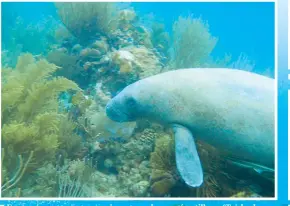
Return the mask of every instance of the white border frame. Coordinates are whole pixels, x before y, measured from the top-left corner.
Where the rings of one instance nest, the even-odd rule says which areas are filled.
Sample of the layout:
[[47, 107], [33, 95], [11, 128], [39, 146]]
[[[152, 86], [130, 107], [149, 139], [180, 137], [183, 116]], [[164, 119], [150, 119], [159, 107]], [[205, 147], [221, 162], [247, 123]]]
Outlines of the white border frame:
[[[278, 89], [277, 79], [278, 73], [278, 57], [277, 59], [278, 47], [277, 45], [278, 41], [278, 4], [277, 0], [241, 0], [237, 1], [231, 0], [180, 0], [182, 1], [174, 0], [131, 0], [87, 0], [83, 1], [79, 0], [53, 0], [55, 1], [29, 0], [25, 1], [21, 0], [0, 0], [2, 4], [2, 2], [176, 2], [180, 3], [185, 2], [231, 2], [235, 3], [246, 2], [271, 2], [275, 3], [275, 93], [274, 97], [275, 111], [275, 197], [271, 198], [146, 198], [123, 198], [115, 197], [85, 198], [1, 198], [0, 200], [36, 200], [40, 201], [49, 200], [65, 200], [69, 201], [82, 200], [91, 200], [89, 201], [98, 200], [106, 200], [123, 201], [134, 200], [141, 201], [150, 200], [154, 201], [159, 200], [189, 200], [196, 201], [205, 200], [216, 201], [220, 200], [235, 201], [256, 201], [254, 200], [263, 201], [278, 201], [278, 152], [277, 121], [277, 116], [278, 112], [277, 107], [278, 99], [277, 97], [278, 93], [277, 89]], [[290, 90], [288, 90], [288, 103], [290, 99], [290, 96], [289, 98]], [[288, 188], [290, 186], [290, 178], [288, 178]], [[288, 148], [290, 148], [290, 142], [288, 139]], [[290, 153], [288, 153], [288, 162], [290, 159]], [[288, 104], [288, 111], [290, 111], [290, 104]], [[290, 188], [289, 188], [288, 193], [290, 199]], [[290, 17], [288, 14], [288, 22], [290, 22]], [[288, 122], [288, 128], [290, 128], [290, 121]], [[290, 140], [290, 129], [288, 134]], [[0, 164], [0, 174], [2, 169]], [[289, 34], [289, 25], [288, 27], [288, 36]], [[288, 172], [290, 168], [288, 163]], [[290, 120], [290, 113], [288, 118]], [[288, 9], [290, 4], [288, 3]], [[1, 46], [1, 40], [0, 42], [0, 48]], [[2, 35], [2, 31], [0, 35]], [[288, 68], [290, 69], [289, 65]], [[290, 73], [289, 76], [290, 79]], [[0, 178], [1, 181], [1, 175]], [[0, 193], [1, 196], [1, 190]]]

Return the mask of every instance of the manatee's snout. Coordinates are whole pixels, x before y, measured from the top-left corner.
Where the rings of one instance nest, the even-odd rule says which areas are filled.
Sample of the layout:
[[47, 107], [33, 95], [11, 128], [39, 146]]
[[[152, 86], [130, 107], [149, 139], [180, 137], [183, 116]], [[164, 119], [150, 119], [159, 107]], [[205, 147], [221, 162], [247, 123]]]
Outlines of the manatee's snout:
[[120, 117], [119, 117], [118, 113], [120, 113], [115, 107], [114, 109], [114, 104], [113, 100], [111, 100], [107, 103], [106, 108], [106, 114], [111, 120], [119, 122]]
[[114, 98], [108, 102], [106, 106], [106, 115], [112, 120], [118, 122], [123, 122], [127, 121], [128, 118], [126, 114], [123, 110], [125, 109], [121, 102], [120, 102], [118, 98]]

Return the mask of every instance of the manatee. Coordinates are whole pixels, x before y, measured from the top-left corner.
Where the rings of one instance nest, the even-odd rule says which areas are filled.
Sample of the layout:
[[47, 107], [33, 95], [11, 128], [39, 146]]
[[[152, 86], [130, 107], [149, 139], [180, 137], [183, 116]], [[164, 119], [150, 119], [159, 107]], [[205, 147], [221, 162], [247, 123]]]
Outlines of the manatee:
[[274, 106], [275, 84], [273, 79], [257, 74], [241, 70], [224, 68], [196, 68], [192, 69], [181, 69], [158, 74], [138, 81], [126, 87], [107, 103], [106, 110], [107, 116], [114, 121], [121, 122], [135, 121], [140, 118], [145, 118], [173, 128], [175, 141], [175, 152], [177, 168], [184, 182], [192, 187], [199, 187], [203, 182], [203, 171], [197, 150], [194, 138], [197, 138], [213, 146], [242, 165], [256, 166], [256, 171], [267, 170], [274, 172], [274, 133], [275, 123]]

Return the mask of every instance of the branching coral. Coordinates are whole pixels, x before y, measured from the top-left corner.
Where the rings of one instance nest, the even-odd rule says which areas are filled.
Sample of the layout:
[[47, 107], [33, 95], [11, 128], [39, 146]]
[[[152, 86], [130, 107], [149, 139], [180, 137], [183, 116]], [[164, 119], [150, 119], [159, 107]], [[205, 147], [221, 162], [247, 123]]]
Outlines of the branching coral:
[[216, 180], [214, 176], [207, 174], [205, 176], [203, 185], [199, 188], [196, 189], [196, 196], [199, 197], [216, 197], [219, 193], [220, 189], [219, 185]]
[[194, 18], [190, 16], [186, 18], [181, 17], [174, 23], [173, 28], [173, 66], [176, 68], [185, 68], [196, 67], [203, 63], [207, 59], [214, 48], [217, 42], [217, 38], [211, 36], [209, 32], [209, 25], [200, 18]]
[[36, 170], [36, 184], [28, 190], [24, 191], [26, 194], [30, 194], [30, 196], [53, 197], [87, 197], [92, 195], [90, 189], [94, 186], [91, 183], [93, 173], [95, 170], [87, 162], [79, 160], [75, 160], [71, 161], [66, 159], [62, 162], [58, 162], [54, 165], [50, 163], [44, 165]]
[[71, 180], [69, 176], [66, 174], [62, 175], [59, 175], [59, 192], [58, 197], [84, 197], [84, 193], [82, 184], [77, 180]]
[[[33, 151], [31, 151], [27, 160], [24, 164], [23, 159], [21, 155], [18, 155], [19, 165], [13, 176], [9, 179], [6, 169], [4, 168], [3, 161], [5, 156], [4, 149], [2, 149], [1, 152], [1, 159], [2, 171], [2, 175], [1, 190], [2, 194], [12, 189], [16, 186], [23, 176], [33, 156]], [[20, 196], [21, 188], [18, 188], [16, 195], [18, 197]]]
[[55, 3], [58, 10], [58, 14], [63, 23], [72, 34], [76, 37], [83, 41], [91, 39], [91, 37], [95, 37], [98, 34], [104, 35], [108, 35], [114, 29], [117, 24], [115, 20], [117, 15], [117, 9], [115, 3], [105, 2], [88, 2], [60, 3]]
[[198, 146], [198, 151], [203, 167], [204, 177], [204, 181], [200, 188], [190, 188], [191, 192], [190, 192], [192, 196], [201, 197], [216, 197], [221, 195], [220, 192], [223, 189], [220, 183], [220, 174], [222, 166], [223, 163], [219, 152], [213, 147], [205, 143], [200, 141], [196, 141], [196, 142]]
[[94, 171], [91, 166], [86, 164], [84, 161], [77, 160], [75, 161], [67, 162], [63, 167], [59, 169], [57, 173], [58, 179], [57, 186], [58, 184], [58, 196], [61, 197], [85, 197], [89, 194], [84, 189], [87, 184], [89, 184], [92, 177], [93, 171]]
[[[34, 170], [49, 161], [54, 159], [57, 149], [63, 147], [64, 142], [61, 135], [62, 128], [60, 123], [67, 119], [67, 115], [58, 112], [58, 97], [61, 92], [72, 90], [80, 90], [78, 86], [73, 82], [65, 78], [59, 77], [52, 77], [53, 73], [58, 69], [55, 65], [49, 63], [45, 60], [40, 60], [35, 62], [32, 54], [26, 54], [19, 57], [18, 62], [15, 69], [5, 68], [2, 71], [2, 147], [5, 148], [5, 158], [2, 165], [6, 170], [8, 174], [13, 174], [14, 168], [18, 167], [15, 164], [19, 156], [29, 156], [30, 152], [33, 151], [33, 157], [29, 158], [28, 165], [25, 166], [22, 176], [29, 172]], [[73, 135], [73, 129], [71, 128], [66, 135]], [[20, 181], [16, 181], [16, 184]]]

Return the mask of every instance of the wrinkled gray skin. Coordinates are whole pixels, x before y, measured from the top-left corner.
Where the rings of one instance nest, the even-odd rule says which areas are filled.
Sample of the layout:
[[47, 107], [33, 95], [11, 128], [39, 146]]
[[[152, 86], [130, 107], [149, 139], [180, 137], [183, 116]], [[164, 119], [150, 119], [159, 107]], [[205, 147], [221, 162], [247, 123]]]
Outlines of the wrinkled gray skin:
[[108, 117], [115, 121], [122, 122], [133, 121], [139, 118], [147, 118], [163, 124], [174, 125], [180, 125], [189, 130], [194, 137], [199, 138], [231, 156], [237, 158], [249, 161], [266, 166], [270, 168], [274, 168], [274, 107], [275, 103], [274, 98], [274, 79], [248, 72], [239, 70], [217, 68], [211, 69], [182, 69], [159, 74], [139, 81], [128, 86], [115, 97], [107, 104], [106, 111]]

